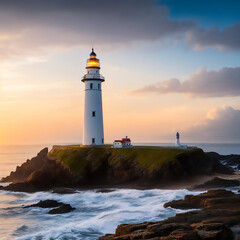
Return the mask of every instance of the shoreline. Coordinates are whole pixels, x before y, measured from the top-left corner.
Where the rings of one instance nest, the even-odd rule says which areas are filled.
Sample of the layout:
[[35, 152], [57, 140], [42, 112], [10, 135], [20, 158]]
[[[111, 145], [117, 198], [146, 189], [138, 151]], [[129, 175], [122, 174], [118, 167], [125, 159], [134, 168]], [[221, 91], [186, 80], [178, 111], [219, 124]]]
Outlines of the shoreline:
[[98, 238], [100, 240], [125, 240], [138, 239], [161, 240], [232, 240], [240, 238], [240, 217], [239, 213], [240, 207], [240, 194], [234, 194], [233, 192], [224, 190], [209, 190], [198, 195], [186, 195], [183, 200], [174, 200], [164, 204], [164, 208], [186, 209], [191, 210], [186, 212], [178, 214], [174, 216], [161, 221], [137, 223], [131, 224], [125, 223], [117, 226], [115, 233], [110, 233]]
[[[220, 164], [219, 160], [223, 157], [226, 164], [230, 166], [239, 160], [238, 157], [233, 158], [232, 154], [228, 159], [224, 156], [214, 153], [208, 154], [198, 150], [192, 158], [191, 151], [187, 151], [191, 155], [179, 155], [183, 157], [172, 158], [178, 165], [173, 165], [171, 160], [169, 166], [167, 161], [162, 171], [157, 172], [166, 175], [156, 175], [157, 178], [148, 179], [147, 171], [139, 173], [146, 177], [143, 179], [139, 178], [130, 181], [116, 182], [111, 182], [111, 179], [105, 179], [105, 182], [91, 182], [88, 184], [80, 178], [80, 182], [74, 183], [70, 181], [73, 178], [77, 178], [81, 175], [75, 173], [61, 161], [55, 158], [49, 157], [48, 149], [45, 148], [35, 157], [25, 162], [12, 173], [9, 177], [15, 177], [16, 182], [6, 187], [0, 187], [1, 191], [27, 192], [32, 193], [46, 191], [50, 193], [65, 194], [76, 194], [82, 191], [94, 191], [97, 193], [109, 193], [123, 189], [130, 190], [188, 190], [190, 195], [192, 190], [195, 194], [205, 191], [211, 186], [218, 188], [227, 188], [232, 185], [236, 184], [237, 186], [234, 192], [238, 191], [240, 184], [240, 174], [235, 172], [227, 175], [228, 167]], [[236, 224], [232, 226], [224, 223], [214, 222], [209, 223], [203, 222], [208, 220], [207, 216], [204, 221], [199, 218], [205, 210], [209, 215], [209, 211], [205, 206], [202, 210], [195, 212], [200, 220], [197, 224], [193, 221], [190, 225], [186, 220], [195, 211], [186, 212], [171, 218], [163, 218], [166, 220], [146, 223], [124, 224], [119, 226], [116, 231], [115, 235], [112, 234], [99, 237], [99, 240], [115, 240], [113, 239], [124, 240], [141, 239], [168, 240], [179, 239], [186, 240], [193, 240], [208, 239], [200, 237], [202, 229], [210, 235], [216, 235], [210, 240], [231, 240], [234, 233], [232, 229]], [[194, 163], [206, 165], [200, 174], [186, 175], [187, 171], [181, 178], [174, 178], [174, 181], [169, 181], [169, 176], [173, 177], [172, 172], [183, 169], [181, 163], [190, 173], [195, 166]], [[121, 178], [129, 171], [136, 171], [136, 165], [123, 165], [117, 163], [119, 162], [128, 163], [131, 159], [120, 158], [114, 165], [113, 170], [121, 174], [115, 175]], [[95, 157], [98, 150], [91, 148], [80, 152], [87, 162], [91, 162], [95, 161]], [[100, 178], [105, 174], [109, 172], [100, 167], [94, 170], [98, 173]], [[106, 158], [100, 158], [103, 163], [110, 161], [108, 152], [103, 152], [101, 156], [106, 156]], [[221, 214], [216, 216], [220, 219], [224, 217], [224, 210], [232, 212], [232, 206], [228, 205], [228, 209], [223, 210]], [[161, 229], [161, 235], [156, 231], [149, 232], [153, 225]], [[129, 227], [135, 231], [129, 230], [127, 237], [125, 231]], [[159, 176], [168, 176], [163, 182]], [[92, 175], [88, 173], [85, 177], [89, 180]], [[181, 219], [182, 224], [176, 223], [177, 219]], [[232, 200], [228, 199], [230, 202], [235, 201], [233, 196]], [[63, 152], [68, 157], [69, 152]], [[16, 180], [22, 177], [22, 181]], [[170, 204], [170, 202], [162, 202], [166, 204]], [[225, 238], [219, 238], [219, 236], [225, 236]], [[220, 172], [213, 172], [214, 169]], [[48, 181], [52, 181], [50, 186]], [[118, 158], [119, 154], [114, 156]], [[238, 206], [236, 202], [234, 207]], [[65, 181], [69, 181], [66, 185]], [[219, 205], [216, 204], [219, 210]], [[182, 204], [185, 206], [186, 202]]]
[[[38, 153], [37, 156], [17, 167], [16, 171], [1, 180], [1, 182], [13, 182], [5, 187], [0, 187], [0, 189], [5, 190], [29, 192], [43, 191], [58, 188], [71, 188], [83, 190], [101, 188], [121, 188], [145, 190], [148, 189], [194, 189], [194, 187], [205, 183], [215, 178], [215, 183], [228, 187], [231, 181], [236, 185], [232, 179], [239, 180], [239, 175], [236, 175], [230, 166], [223, 165], [219, 162], [223, 158], [226, 162], [226, 157], [233, 161], [240, 162], [240, 155], [222, 156], [216, 153], [205, 153], [200, 149], [173, 149], [161, 147], [153, 148], [147, 148], [143, 147], [137, 148], [133, 148], [113, 149], [108, 146], [102, 147], [83, 147], [69, 145], [71, 146], [53, 146], [50, 153], [46, 147]], [[222, 183], [219, 179], [223, 179]]]

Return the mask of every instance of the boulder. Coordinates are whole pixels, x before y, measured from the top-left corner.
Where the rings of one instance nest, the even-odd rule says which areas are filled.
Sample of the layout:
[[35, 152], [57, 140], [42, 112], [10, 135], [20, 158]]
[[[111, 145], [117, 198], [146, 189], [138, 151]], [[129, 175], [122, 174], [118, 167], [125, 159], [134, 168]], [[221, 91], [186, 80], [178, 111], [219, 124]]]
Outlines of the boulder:
[[70, 212], [76, 209], [70, 206], [72, 205], [68, 204], [63, 204], [57, 208], [52, 209], [47, 213], [50, 214], [62, 214]]
[[217, 177], [214, 178], [202, 184], [193, 186], [191, 189], [192, 190], [204, 190], [218, 188], [224, 188], [240, 186], [240, 181], [238, 180], [229, 179], [225, 179]]
[[24, 206], [24, 208], [36, 207], [45, 208], [50, 208], [57, 207], [63, 204], [64, 203], [59, 202], [55, 200], [51, 200], [47, 199], [49, 200], [42, 200], [35, 204], [30, 205], [28, 206]]
[[68, 188], [56, 188], [52, 190], [52, 193], [63, 194], [73, 194], [78, 192], [74, 189]]
[[233, 154], [229, 155], [221, 155], [214, 152], [210, 152], [205, 154], [211, 159], [221, 161], [228, 165], [229, 166], [235, 166], [239, 164], [240, 164], [240, 155]]

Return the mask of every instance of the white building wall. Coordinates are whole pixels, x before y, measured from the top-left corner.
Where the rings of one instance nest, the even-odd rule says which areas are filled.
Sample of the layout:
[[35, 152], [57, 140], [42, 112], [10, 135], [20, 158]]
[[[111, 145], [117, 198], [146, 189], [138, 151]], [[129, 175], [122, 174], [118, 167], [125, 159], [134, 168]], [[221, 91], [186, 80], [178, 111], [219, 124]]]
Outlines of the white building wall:
[[121, 142], [114, 142], [113, 145], [114, 148], [122, 148], [123, 146]]
[[[85, 102], [84, 119], [83, 140], [83, 145], [91, 145], [93, 144], [92, 139], [95, 139], [95, 145], [100, 145], [104, 144], [104, 134], [103, 123], [102, 102], [101, 80], [88, 80], [86, 81], [85, 82]], [[95, 112], [95, 116], [94, 117], [93, 112]], [[92, 83], [92, 87], [91, 89], [91, 85]]]

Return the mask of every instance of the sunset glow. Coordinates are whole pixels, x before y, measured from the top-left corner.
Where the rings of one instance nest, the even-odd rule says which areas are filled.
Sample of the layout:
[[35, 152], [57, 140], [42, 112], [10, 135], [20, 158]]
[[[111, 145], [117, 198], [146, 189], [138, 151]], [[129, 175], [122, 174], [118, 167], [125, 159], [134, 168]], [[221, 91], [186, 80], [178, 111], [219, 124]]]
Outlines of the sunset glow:
[[[101, 63], [101, 71], [105, 79], [103, 90], [103, 103], [105, 142], [110, 143], [115, 139], [127, 135], [135, 142], [173, 142], [176, 131], [180, 131], [184, 142], [239, 142], [240, 98], [240, 66], [239, 45], [231, 40], [239, 30], [239, 19], [233, 19], [227, 23], [223, 23], [216, 17], [216, 21], [212, 21], [207, 13], [202, 13], [202, 18], [191, 20], [183, 6], [177, 10], [173, 3], [141, 0], [137, 9], [131, 0], [123, 15], [121, 1], [116, 1], [116, 5], [113, 9], [111, 4], [104, 4], [97, 9], [101, 19], [95, 15], [90, 3], [83, 2], [81, 7], [67, 9], [65, 15], [60, 7], [52, 12], [50, 7], [43, 15], [43, 5], [30, 5], [25, 10], [16, 2], [15, 8], [2, 1], [0, 7], [1, 22], [0, 27], [0, 144], [74, 143], [82, 143], [84, 87], [80, 79], [85, 73], [85, 65], [93, 44]], [[99, 62], [95, 59], [90, 59], [86, 65], [99, 67]], [[214, 30], [221, 36], [222, 42], [210, 37]], [[35, 13], [37, 17], [30, 22], [28, 12]], [[145, 14], [152, 17], [143, 21]], [[71, 17], [66, 13], [73, 10]], [[210, 137], [209, 132], [210, 126], [212, 130]], [[208, 25], [205, 21], [209, 18]], [[223, 39], [227, 35], [229, 39]], [[8, 22], [12, 19], [12, 24]]]

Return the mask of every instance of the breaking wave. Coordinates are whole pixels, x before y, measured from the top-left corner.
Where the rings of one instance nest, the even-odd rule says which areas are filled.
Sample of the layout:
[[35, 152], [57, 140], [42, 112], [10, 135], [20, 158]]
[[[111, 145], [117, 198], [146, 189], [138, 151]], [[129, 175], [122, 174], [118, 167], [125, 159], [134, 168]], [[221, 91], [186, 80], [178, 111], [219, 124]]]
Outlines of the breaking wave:
[[[115, 189], [111, 192], [87, 191], [80, 191], [76, 193], [63, 195], [48, 192], [26, 193], [17, 193], [0, 191], [0, 239], [43, 240], [53, 239], [64, 240], [66, 239], [71, 240], [75, 239], [94, 240], [107, 233], [113, 233], [118, 224], [125, 223], [129, 223], [149, 221], [157, 221], [165, 219], [182, 211], [169, 208], [163, 208], [164, 203], [170, 201], [183, 198], [187, 194], [195, 194], [186, 190], [144, 190], [122, 189]], [[38, 202], [37, 201], [51, 199], [67, 203], [76, 208], [76, 210], [70, 213], [57, 215], [51, 215], [47, 214], [49, 209], [35, 208], [23, 208], [23, 206]]]

